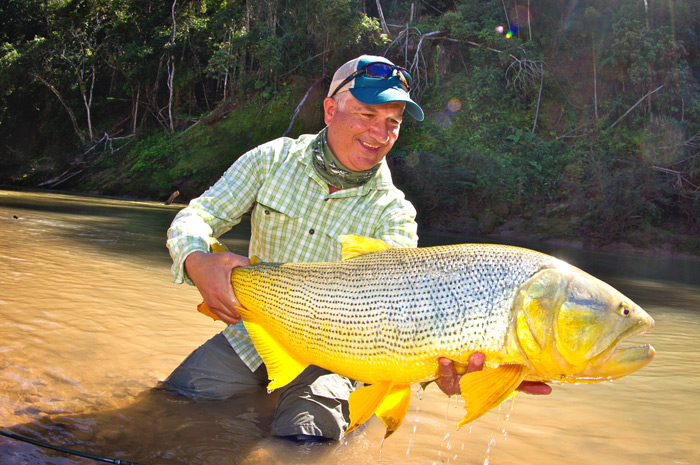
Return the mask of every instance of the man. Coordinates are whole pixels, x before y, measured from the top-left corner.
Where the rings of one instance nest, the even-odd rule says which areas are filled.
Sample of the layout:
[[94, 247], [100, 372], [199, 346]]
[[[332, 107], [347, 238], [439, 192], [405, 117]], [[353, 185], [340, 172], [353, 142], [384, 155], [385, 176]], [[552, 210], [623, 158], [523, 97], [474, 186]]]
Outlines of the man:
[[[423, 120], [423, 111], [410, 97], [411, 78], [408, 72], [383, 57], [364, 55], [341, 66], [334, 75], [328, 94], [323, 103], [326, 127], [318, 135], [304, 135], [296, 139], [281, 138], [259, 146], [240, 157], [227, 171], [219, 181], [176, 216], [168, 233], [168, 247], [172, 256], [175, 282], [187, 281], [196, 285], [210, 310], [230, 326], [192, 353], [163, 384], [166, 388], [192, 397], [228, 398], [251, 389], [264, 389], [268, 382], [266, 369], [240, 321], [239, 306], [230, 283], [232, 269], [250, 264], [249, 258], [231, 253], [208, 254], [210, 238], [219, 236], [237, 224], [244, 213], [251, 211], [252, 230], [249, 253], [269, 262], [339, 261], [341, 248], [336, 236], [343, 234], [355, 234], [377, 238], [395, 247], [415, 247], [417, 243], [415, 209], [393, 184], [385, 158], [398, 137], [404, 111], [419, 121]], [[312, 365], [293, 382], [277, 391], [277, 407], [272, 426], [272, 434], [295, 439], [324, 438], [341, 439], [348, 424], [347, 398], [355, 387], [354, 382]], [[442, 376], [437, 383], [448, 395], [459, 392], [458, 377], [450, 360], [444, 359], [440, 361]], [[480, 369], [484, 356], [478, 354], [471, 360], [469, 370]]]

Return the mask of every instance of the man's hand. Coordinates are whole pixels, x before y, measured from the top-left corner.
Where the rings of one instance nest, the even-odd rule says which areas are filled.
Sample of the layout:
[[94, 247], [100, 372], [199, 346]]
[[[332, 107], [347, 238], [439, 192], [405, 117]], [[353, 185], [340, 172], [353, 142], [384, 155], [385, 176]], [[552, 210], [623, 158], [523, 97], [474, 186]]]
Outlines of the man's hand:
[[[459, 394], [460, 390], [459, 381], [462, 376], [457, 374], [452, 360], [445, 358], [440, 358], [439, 363], [440, 377], [436, 380], [436, 384], [445, 394], [450, 395]], [[547, 395], [551, 393], [551, 387], [545, 383], [529, 381], [523, 381], [516, 390], [527, 393], [537, 395]], [[466, 371], [467, 373], [482, 370], [484, 362], [484, 354], [476, 352], [470, 357]]]
[[185, 268], [188, 275], [195, 284], [211, 312], [215, 314], [223, 321], [228, 324], [237, 324], [241, 318], [240, 314], [236, 307], [242, 306], [236, 298], [231, 285], [231, 274], [233, 269], [240, 266], [250, 265], [249, 259], [243, 256], [227, 252], [211, 254], [200, 251], [189, 254], [185, 261]]

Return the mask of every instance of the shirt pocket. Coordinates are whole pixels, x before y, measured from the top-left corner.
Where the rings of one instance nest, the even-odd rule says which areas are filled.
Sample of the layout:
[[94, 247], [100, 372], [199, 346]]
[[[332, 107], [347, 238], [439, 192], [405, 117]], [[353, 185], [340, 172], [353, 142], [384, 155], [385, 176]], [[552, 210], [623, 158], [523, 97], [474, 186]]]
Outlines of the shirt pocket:
[[264, 232], [265, 236], [281, 238], [289, 237], [299, 230], [301, 223], [301, 211], [293, 205], [288, 204], [274, 199], [260, 199], [256, 204], [253, 210], [251, 218], [253, 226], [259, 231]]

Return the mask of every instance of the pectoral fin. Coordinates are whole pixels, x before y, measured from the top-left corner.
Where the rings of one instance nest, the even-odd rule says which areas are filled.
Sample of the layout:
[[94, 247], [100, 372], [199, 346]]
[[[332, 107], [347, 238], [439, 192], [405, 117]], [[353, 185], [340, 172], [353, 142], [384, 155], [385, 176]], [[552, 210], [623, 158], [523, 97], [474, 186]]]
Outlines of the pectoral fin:
[[212, 312], [204, 301], [197, 306], [197, 310], [204, 315], [209, 317], [216, 321], [220, 321], [220, 319], [217, 315]]
[[375, 412], [384, 399], [390, 392], [393, 385], [388, 382], [384, 382], [366, 386], [352, 392], [349, 397], [350, 424], [346, 431], [346, 434], [354, 430], [368, 420]]
[[209, 240], [209, 245], [212, 253], [215, 253], [228, 252], [228, 248], [216, 238], [212, 237]]
[[287, 352], [286, 348], [281, 344], [262, 326], [255, 321], [249, 311], [243, 308], [239, 308], [246, 329], [256, 349], [266, 365], [268, 376], [271, 381], [268, 385], [268, 390], [273, 390], [285, 386], [296, 378], [309, 364], [295, 358]]
[[375, 412], [387, 429], [385, 439], [389, 437], [392, 433], [398, 429], [402, 422], [407, 412], [411, 394], [410, 385], [405, 385], [401, 386], [393, 386], [391, 390], [381, 403]]
[[391, 247], [381, 240], [357, 235], [342, 235], [337, 238], [340, 240], [342, 247], [342, 260], [346, 260], [361, 255], [377, 251], [389, 249]]
[[502, 365], [497, 368], [473, 372], [463, 375], [460, 381], [461, 394], [465, 401], [465, 406], [467, 414], [458, 425], [458, 428], [467, 423], [471, 422], [499, 404], [512, 395], [524, 378], [523, 367], [519, 365]]

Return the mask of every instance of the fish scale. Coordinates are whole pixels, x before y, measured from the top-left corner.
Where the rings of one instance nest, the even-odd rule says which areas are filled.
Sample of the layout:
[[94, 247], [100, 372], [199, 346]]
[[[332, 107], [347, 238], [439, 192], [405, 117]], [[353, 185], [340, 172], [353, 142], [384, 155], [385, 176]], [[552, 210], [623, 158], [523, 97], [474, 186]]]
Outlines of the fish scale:
[[376, 382], [379, 377], [399, 383], [430, 380], [435, 376], [435, 363], [438, 357], [446, 356], [463, 363], [473, 351], [497, 352], [503, 348], [510, 319], [512, 298], [518, 286], [541, 267], [561, 263], [552, 257], [532, 251], [507, 246], [463, 244], [419, 249], [389, 249], [359, 256], [342, 262], [314, 263], [261, 264], [234, 270], [233, 281], [235, 294], [245, 308], [259, 312], [262, 324], [305, 363], [318, 364], [360, 381]]

